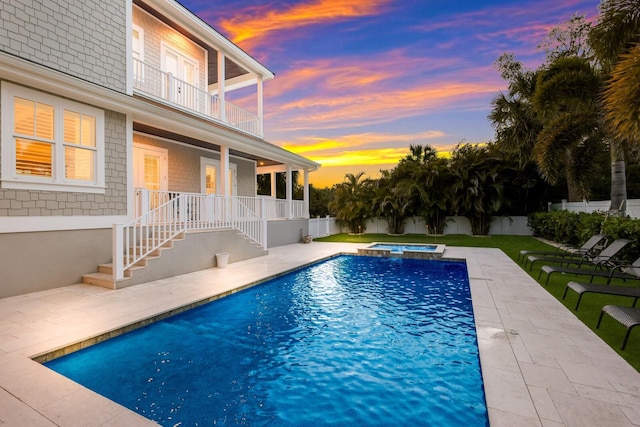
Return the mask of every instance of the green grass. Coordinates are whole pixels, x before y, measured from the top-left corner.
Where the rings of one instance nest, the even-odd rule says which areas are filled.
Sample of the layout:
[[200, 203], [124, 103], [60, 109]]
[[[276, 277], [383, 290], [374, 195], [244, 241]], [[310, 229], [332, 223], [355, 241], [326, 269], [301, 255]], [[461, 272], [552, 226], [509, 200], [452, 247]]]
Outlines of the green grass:
[[[562, 297], [567, 283], [572, 280], [581, 281], [588, 281], [590, 277], [556, 274], [552, 275], [548, 285], [544, 286], [545, 274], [538, 283], [561, 302], [635, 368], [640, 372], [640, 327], [634, 328], [624, 352], [620, 350], [625, 331], [624, 327], [606, 315], [599, 330], [595, 328], [602, 306], [609, 304], [629, 306], [633, 303], [633, 298], [611, 296], [598, 294], [584, 294], [578, 312], [573, 309], [577, 299], [577, 294], [570, 290], [565, 301]], [[479, 247], [499, 248], [517, 264], [520, 250], [533, 250], [554, 251], [554, 248], [532, 237], [524, 236], [497, 236], [479, 237], [464, 235], [427, 236], [416, 234], [412, 235], [392, 236], [384, 234], [367, 234], [359, 235], [340, 234], [322, 238], [317, 238], [316, 241], [357, 243], [382, 242], [437, 244], [444, 244], [450, 246]], [[541, 268], [544, 263], [536, 263], [532, 271], [524, 270], [536, 280]], [[613, 281], [611, 285], [640, 286], [640, 281]], [[605, 283], [605, 278], [595, 278], [594, 283]]]

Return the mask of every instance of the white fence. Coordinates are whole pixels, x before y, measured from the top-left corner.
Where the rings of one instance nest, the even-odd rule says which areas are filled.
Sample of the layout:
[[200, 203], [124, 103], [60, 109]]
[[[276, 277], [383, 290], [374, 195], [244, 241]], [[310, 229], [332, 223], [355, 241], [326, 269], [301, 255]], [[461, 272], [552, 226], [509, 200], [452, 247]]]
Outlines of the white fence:
[[[570, 212], [585, 212], [589, 213], [598, 212], [605, 212], [609, 210], [611, 203], [609, 200], [601, 201], [588, 201], [584, 200], [580, 202], [568, 202], [564, 200], [559, 203], [549, 203], [549, 211], [560, 210], [566, 210]], [[640, 218], [640, 199], [631, 199], [626, 201], [626, 215], [632, 218]]]
[[[526, 216], [514, 216], [512, 217], [494, 217], [491, 226], [489, 233], [491, 235], [533, 235], [528, 225]], [[337, 224], [335, 218], [325, 217], [327, 218], [314, 218], [309, 220], [309, 234], [315, 237], [323, 237], [348, 231], [347, 227], [342, 227]], [[447, 222], [444, 230], [444, 234], [461, 234], [472, 235], [470, 221], [465, 217], [447, 217]], [[405, 227], [404, 234], [427, 234], [427, 229], [424, 220], [417, 218], [407, 219]], [[364, 233], [373, 234], [384, 234], [388, 232], [388, 227], [387, 222], [383, 219], [378, 218], [367, 221]]]
[[342, 232], [342, 228], [337, 224], [336, 219], [328, 216], [323, 218], [309, 218], [309, 234], [314, 238], [322, 237], [326, 237], [331, 235], [338, 234]]

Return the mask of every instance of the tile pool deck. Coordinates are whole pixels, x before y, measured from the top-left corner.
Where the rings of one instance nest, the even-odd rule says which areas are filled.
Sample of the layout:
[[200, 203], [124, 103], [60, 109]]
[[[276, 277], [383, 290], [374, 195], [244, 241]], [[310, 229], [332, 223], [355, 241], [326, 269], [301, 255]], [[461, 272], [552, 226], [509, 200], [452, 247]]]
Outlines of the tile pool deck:
[[[640, 374], [627, 363], [505, 255], [496, 249], [446, 247], [445, 258], [466, 258], [469, 272], [485, 388], [491, 426], [640, 426]], [[15, 297], [0, 299], [0, 425], [35, 426], [142, 426], [156, 424], [32, 361], [31, 357], [85, 340], [182, 306], [194, 303], [339, 252], [355, 252], [366, 245], [315, 242], [272, 248], [268, 256], [230, 264], [225, 269], [211, 269], [113, 291], [87, 285], [76, 285]], [[105, 375], [109, 375], [109, 365], [118, 361], [105, 362]]]

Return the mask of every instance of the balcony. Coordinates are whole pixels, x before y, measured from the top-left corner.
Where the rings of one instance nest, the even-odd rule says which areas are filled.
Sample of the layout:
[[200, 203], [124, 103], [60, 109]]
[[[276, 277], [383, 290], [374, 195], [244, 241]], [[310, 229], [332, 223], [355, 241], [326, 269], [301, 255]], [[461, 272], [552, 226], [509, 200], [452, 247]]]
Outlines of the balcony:
[[133, 84], [135, 90], [152, 98], [166, 103], [207, 117], [219, 122], [233, 127], [238, 130], [257, 136], [262, 137], [260, 118], [256, 115], [227, 101], [223, 102], [216, 96], [208, 93], [191, 84], [174, 77], [171, 73], [167, 73], [142, 61], [133, 58]]

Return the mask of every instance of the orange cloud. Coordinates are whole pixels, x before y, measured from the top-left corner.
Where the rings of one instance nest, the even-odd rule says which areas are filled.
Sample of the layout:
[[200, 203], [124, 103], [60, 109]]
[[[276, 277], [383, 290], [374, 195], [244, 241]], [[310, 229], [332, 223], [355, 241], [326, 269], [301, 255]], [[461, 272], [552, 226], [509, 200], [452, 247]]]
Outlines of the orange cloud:
[[230, 35], [233, 42], [245, 46], [257, 44], [269, 34], [274, 31], [292, 29], [340, 19], [351, 18], [373, 15], [380, 11], [380, 6], [384, 4], [387, 0], [353, 0], [348, 2], [341, 0], [318, 0], [294, 5], [285, 10], [274, 10], [272, 5], [253, 8], [240, 15], [222, 21], [221, 25]]
[[402, 148], [391, 148], [371, 150], [360, 150], [346, 151], [337, 156], [316, 157], [315, 159], [323, 166], [367, 165], [394, 164], [394, 165], [408, 153], [408, 147]]
[[422, 145], [428, 140], [445, 137], [444, 133], [440, 131], [428, 131], [415, 134], [390, 134], [366, 133], [347, 135], [336, 138], [306, 137], [300, 138], [296, 141], [286, 142], [279, 144], [286, 149], [304, 155], [309, 155], [317, 159], [331, 153], [335, 154], [338, 149], [342, 154], [346, 150], [361, 147], [370, 147], [369, 152], [373, 151], [372, 147], [382, 146], [386, 147], [393, 146], [400, 146], [403, 151], [403, 157], [408, 151], [409, 145], [414, 144]]
[[375, 164], [373, 165], [355, 165], [322, 167], [310, 175], [310, 183], [317, 188], [331, 187], [335, 184], [342, 182], [348, 173], [355, 174], [360, 172], [364, 172], [366, 177], [373, 178], [379, 178], [380, 174], [380, 169], [391, 169], [395, 164]]

